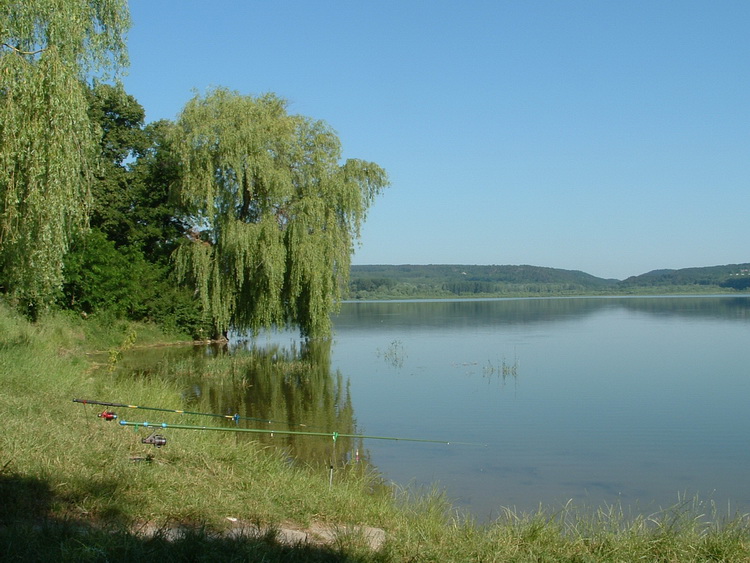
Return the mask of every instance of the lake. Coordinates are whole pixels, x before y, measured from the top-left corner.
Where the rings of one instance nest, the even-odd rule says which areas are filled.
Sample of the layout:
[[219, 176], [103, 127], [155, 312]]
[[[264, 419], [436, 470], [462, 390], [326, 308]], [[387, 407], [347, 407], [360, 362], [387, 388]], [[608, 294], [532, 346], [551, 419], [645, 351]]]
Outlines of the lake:
[[[693, 297], [574, 298], [345, 303], [334, 321], [335, 335], [330, 352], [330, 366], [343, 380], [357, 432], [371, 435], [479, 443], [487, 446], [363, 440], [362, 453], [390, 482], [419, 489], [437, 484], [457, 506], [485, 522], [499, 515], [502, 506], [530, 512], [540, 507], [555, 509], [568, 503], [585, 508], [618, 503], [635, 512], [647, 513], [697, 495], [702, 500], [716, 502], [721, 513], [750, 512], [750, 408], [750, 298], [733, 296]], [[261, 341], [291, 343], [298, 339], [289, 333], [262, 336]]]

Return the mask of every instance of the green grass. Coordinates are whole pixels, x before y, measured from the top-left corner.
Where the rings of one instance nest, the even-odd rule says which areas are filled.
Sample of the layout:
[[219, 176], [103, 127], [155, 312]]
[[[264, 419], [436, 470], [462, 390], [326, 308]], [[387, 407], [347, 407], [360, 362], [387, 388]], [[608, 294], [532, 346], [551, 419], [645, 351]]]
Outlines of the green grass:
[[[107, 367], [118, 360], [118, 350], [165, 340], [154, 328], [52, 315], [33, 325], [0, 306], [0, 559], [10, 561], [484, 561], [613, 561], [750, 561], [750, 525], [746, 516], [722, 515], [709, 503], [687, 500], [659, 514], [628, 516], [620, 506], [593, 511], [570, 506], [561, 511], [520, 514], [508, 509], [493, 523], [482, 526], [457, 513], [440, 491], [418, 494], [379, 485], [378, 475], [353, 471], [337, 471], [333, 488], [319, 469], [290, 466], [278, 451], [228, 433], [192, 432], [190, 441], [176, 440], [158, 451], [140, 444], [142, 433], [97, 418], [95, 406], [72, 403], [73, 397], [102, 398], [181, 409], [178, 373], [191, 368], [176, 362], [162, 368], [173, 377], [145, 371], [140, 378], [123, 378]], [[283, 527], [306, 528], [315, 523], [333, 527], [363, 525], [384, 528], [388, 539], [381, 550], [373, 553], [358, 534], [349, 534], [328, 545], [287, 545], [276, 540], [274, 531]], [[204, 377], [230, 379], [234, 360], [226, 359], [213, 364]], [[265, 532], [241, 536], [228, 533], [237, 523], [260, 526]], [[188, 417], [184, 423], [206, 424]], [[149, 454], [152, 460], [131, 461]]]

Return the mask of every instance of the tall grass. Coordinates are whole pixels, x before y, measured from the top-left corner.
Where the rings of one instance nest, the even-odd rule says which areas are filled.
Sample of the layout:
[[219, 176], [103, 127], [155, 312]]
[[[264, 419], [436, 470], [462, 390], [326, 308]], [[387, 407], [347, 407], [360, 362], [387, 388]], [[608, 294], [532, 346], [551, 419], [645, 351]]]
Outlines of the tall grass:
[[[144, 372], [140, 378], [123, 378], [107, 368], [111, 351], [156, 340], [153, 328], [54, 316], [32, 325], [0, 305], [0, 559], [12, 561], [255, 561], [618, 561], [750, 561], [750, 525], [746, 516], [720, 513], [711, 503], [682, 499], [675, 506], [654, 515], [629, 515], [621, 506], [605, 507], [593, 511], [571, 506], [552, 512], [544, 509], [525, 515], [508, 509], [492, 524], [480, 525], [456, 511], [441, 490], [419, 493], [376, 486], [377, 476], [359, 472], [338, 471], [333, 488], [319, 469], [292, 466], [275, 450], [225, 433], [191, 432], [189, 440], [174, 440], [159, 451], [140, 442], [145, 433], [96, 418], [97, 408], [73, 403], [72, 397], [107, 397], [170, 408], [182, 408], [179, 378]], [[277, 541], [276, 531], [283, 527], [303, 528], [322, 523], [336, 529], [364, 525], [384, 528], [388, 538], [383, 548], [373, 552], [357, 533], [341, 535], [334, 543], [290, 545]], [[207, 377], [232, 379], [232, 360], [217, 361]], [[162, 370], [173, 374], [193, 369], [176, 361]], [[188, 417], [184, 423], [204, 424]]]

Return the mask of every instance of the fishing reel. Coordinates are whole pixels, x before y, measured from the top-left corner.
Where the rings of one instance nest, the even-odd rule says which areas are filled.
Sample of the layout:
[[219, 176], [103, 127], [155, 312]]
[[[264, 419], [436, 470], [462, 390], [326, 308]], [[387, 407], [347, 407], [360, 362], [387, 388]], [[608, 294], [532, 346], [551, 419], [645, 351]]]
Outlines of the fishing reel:
[[106, 410], [96, 415], [100, 418], [107, 421], [115, 420], [118, 418], [117, 414], [111, 411]]
[[155, 433], [153, 433], [146, 438], [142, 438], [141, 442], [144, 444], [150, 444], [158, 448], [160, 448], [167, 443], [166, 437]]

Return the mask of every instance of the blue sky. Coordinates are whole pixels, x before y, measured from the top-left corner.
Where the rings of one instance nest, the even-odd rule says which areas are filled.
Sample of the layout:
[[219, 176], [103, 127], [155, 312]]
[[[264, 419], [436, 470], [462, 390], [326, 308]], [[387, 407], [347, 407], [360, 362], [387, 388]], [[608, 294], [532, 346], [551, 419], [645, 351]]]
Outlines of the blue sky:
[[148, 121], [176, 117], [194, 92], [221, 85], [251, 96], [272, 91], [290, 101], [290, 111], [326, 121], [338, 132], [346, 156], [375, 161], [388, 171], [392, 184], [371, 208], [353, 264], [526, 264], [581, 270], [602, 277], [624, 278], [657, 269], [750, 262], [750, 1], [496, 1], [392, 0], [366, 1], [130, 0], [133, 26], [127, 37], [131, 61], [124, 87], [145, 107]]

